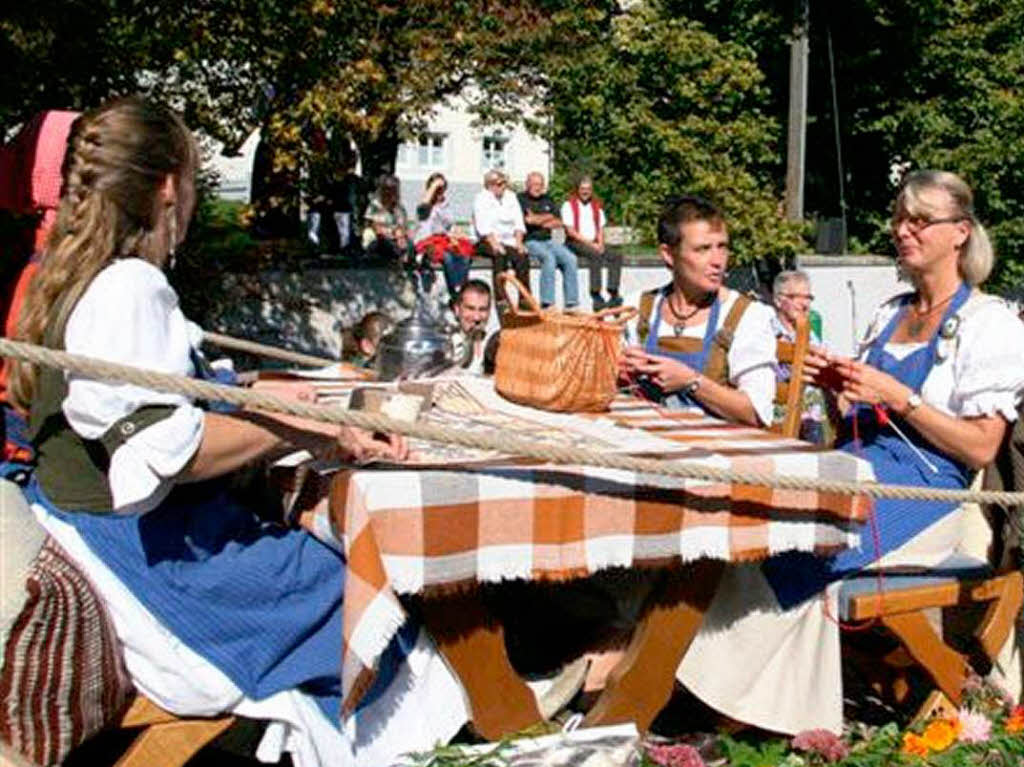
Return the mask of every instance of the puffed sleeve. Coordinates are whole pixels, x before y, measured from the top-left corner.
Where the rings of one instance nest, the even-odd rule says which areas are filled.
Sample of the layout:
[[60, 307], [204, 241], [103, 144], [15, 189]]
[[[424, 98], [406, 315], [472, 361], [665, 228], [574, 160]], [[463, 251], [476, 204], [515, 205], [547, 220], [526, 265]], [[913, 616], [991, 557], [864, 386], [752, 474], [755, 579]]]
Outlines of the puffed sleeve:
[[858, 342], [857, 347], [856, 358], [862, 361], [866, 360], [868, 354], [874, 341], [881, 335], [893, 317], [900, 309], [903, 303], [911, 293], [900, 293], [883, 302], [876, 310], [864, 334]]
[[1024, 386], [1024, 324], [1003, 301], [990, 296], [980, 296], [977, 300], [982, 302], [975, 311], [964, 312], [954, 360], [954, 384], [949, 404], [954, 412], [963, 417], [991, 416], [998, 413], [1011, 422], [1015, 420]]
[[776, 357], [776, 341], [772, 326], [773, 309], [759, 302], [753, 302], [743, 314], [737, 327], [728, 355], [728, 362], [730, 382], [740, 390], [746, 393], [761, 423], [765, 425], [772, 423], [773, 405], [776, 382], [774, 368]]
[[[69, 352], [165, 373], [192, 375], [191, 338], [199, 328], [186, 321], [179, 307], [178, 298], [160, 270], [141, 259], [123, 259], [104, 269], [91, 283], [69, 317], [65, 333], [65, 347]], [[111, 457], [108, 478], [117, 511], [144, 511], [155, 506], [170, 490], [173, 478], [193, 457], [202, 439], [204, 415], [186, 396], [156, 392], [131, 384], [111, 383], [69, 374], [67, 395], [62, 409], [71, 427], [85, 439], [99, 439], [117, 422], [146, 406], [164, 407], [165, 417], [138, 431], [117, 447]]]

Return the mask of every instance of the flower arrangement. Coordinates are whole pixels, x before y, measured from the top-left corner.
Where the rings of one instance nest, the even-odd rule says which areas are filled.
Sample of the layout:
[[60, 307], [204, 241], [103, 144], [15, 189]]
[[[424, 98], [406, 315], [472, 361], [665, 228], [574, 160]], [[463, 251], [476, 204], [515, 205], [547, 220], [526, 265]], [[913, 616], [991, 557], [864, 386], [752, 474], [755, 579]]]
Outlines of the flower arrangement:
[[[774, 738], [747, 739], [730, 735], [708, 736], [699, 749], [688, 743], [672, 743], [656, 737], [645, 741], [631, 760], [615, 767], [970, 767], [1024, 765], [1024, 706], [1014, 706], [1001, 691], [975, 678], [965, 687], [961, 707], [902, 730], [894, 722], [880, 727], [851, 722], [843, 736], [824, 730], [807, 730], [790, 739]], [[439, 747], [432, 752], [417, 755], [413, 763], [420, 767], [526, 767], [501, 742], [492, 752], [471, 755], [454, 746]]]
[[807, 730], [787, 741], [775, 739], [750, 742], [722, 735], [717, 743], [722, 759], [686, 762], [674, 762], [664, 758], [667, 746], [659, 746], [657, 751], [649, 747], [641, 763], [643, 767], [684, 765], [688, 767], [704, 764], [708, 767], [839, 767], [958, 767], [990, 765], [1024, 765], [1024, 706], [1013, 706], [1000, 690], [975, 678], [965, 688], [961, 707], [956, 711], [936, 716], [903, 731], [894, 723], [879, 727], [853, 723], [842, 737], [825, 730]]

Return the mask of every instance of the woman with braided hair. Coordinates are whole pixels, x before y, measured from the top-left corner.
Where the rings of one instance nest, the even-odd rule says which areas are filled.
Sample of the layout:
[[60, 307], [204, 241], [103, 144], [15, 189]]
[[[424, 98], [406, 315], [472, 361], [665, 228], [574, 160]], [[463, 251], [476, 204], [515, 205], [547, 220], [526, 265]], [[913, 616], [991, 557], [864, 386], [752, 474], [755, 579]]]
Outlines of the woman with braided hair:
[[[341, 555], [300, 530], [267, 525], [231, 494], [222, 478], [252, 461], [300, 449], [358, 460], [379, 455], [401, 460], [408, 450], [400, 437], [375, 438], [358, 430], [257, 411], [208, 413], [187, 398], [18, 363], [12, 371], [11, 390], [18, 403], [31, 411], [30, 432], [39, 461], [26, 493], [39, 520], [89, 576], [110, 612], [135, 685], [160, 706], [179, 714], [206, 715], [229, 711], [270, 722], [259, 756], [275, 760], [284, 748], [297, 766], [391, 763], [393, 756], [449, 739], [467, 719], [460, 688], [427, 639], [410, 623], [384, 651], [377, 680], [343, 734], [340, 728], [341, 616], [346, 567]], [[198, 328], [186, 320], [162, 270], [185, 235], [195, 202], [196, 144], [181, 119], [165, 107], [137, 98], [126, 98], [84, 115], [71, 131], [59, 219], [26, 302], [20, 333], [24, 340], [88, 356], [157, 371], [193, 375]]]

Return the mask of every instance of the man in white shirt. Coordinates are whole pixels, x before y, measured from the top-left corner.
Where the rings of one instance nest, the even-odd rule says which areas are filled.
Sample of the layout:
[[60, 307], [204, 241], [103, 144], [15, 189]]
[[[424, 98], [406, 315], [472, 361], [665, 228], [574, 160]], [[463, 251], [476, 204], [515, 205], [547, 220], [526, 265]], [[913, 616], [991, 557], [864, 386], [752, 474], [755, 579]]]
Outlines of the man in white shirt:
[[[484, 188], [475, 198], [473, 208], [473, 223], [478, 239], [478, 252], [493, 261], [493, 281], [497, 286], [497, 276], [503, 272], [512, 273], [525, 286], [529, 287], [529, 263], [524, 244], [526, 227], [517, 196], [507, 188], [507, 178], [501, 171], [492, 169], [486, 172], [483, 179]], [[504, 301], [499, 297], [499, 307]]]
[[[586, 260], [589, 265], [589, 288], [594, 311], [609, 307], [617, 307], [623, 303], [619, 292], [622, 264], [622, 254], [605, 244], [605, 229], [607, 221], [600, 200], [593, 196], [593, 180], [588, 176], [582, 176], [574, 191], [561, 207], [561, 217], [565, 228], [566, 244], [581, 260]], [[602, 267], [608, 267], [607, 283], [608, 299], [602, 293]]]

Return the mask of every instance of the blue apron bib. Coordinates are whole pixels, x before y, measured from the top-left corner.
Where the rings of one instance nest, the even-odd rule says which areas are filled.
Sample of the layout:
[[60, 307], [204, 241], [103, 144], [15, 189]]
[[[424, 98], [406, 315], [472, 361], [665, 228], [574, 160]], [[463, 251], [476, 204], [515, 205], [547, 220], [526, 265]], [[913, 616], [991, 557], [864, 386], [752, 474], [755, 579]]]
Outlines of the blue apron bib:
[[[801, 552], [768, 559], [763, 568], [782, 606], [787, 608], [813, 595], [830, 582], [855, 573], [899, 547], [957, 508], [956, 504], [946, 502], [878, 499], [874, 505], [879, 541], [877, 548], [870, 525], [863, 525], [859, 549], [846, 550], [826, 560]], [[872, 464], [877, 481], [883, 484], [900, 484], [963, 490], [969, 484], [972, 472], [968, 467], [939, 450], [902, 419], [894, 415], [888, 416], [938, 471], [933, 472], [891, 427], [879, 424], [871, 406], [858, 406], [844, 419], [837, 442], [837, 448], [864, 458]], [[902, 359], [896, 358], [884, 349], [910, 305], [909, 296], [868, 350], [867, 362], [918, 392], [936, 362], [940, 331], [936, 330], [929, 342]], [[970, 295], [970, 287], [962, 283], [944, 314], [939, 329], [965, 304]], [[856, 416], [861, 446], [853, 441], [853, 420]]]
[[[666, 293], [662, 292], [655, 306], [654, 317], [643, 349], [650, 354], [671, 358], [686, 365], [700, 374], [705, 369], [718, 327], [718, 320], [721, 306], [717, 293], [711, 306], [701, 350], [697, 352], [682, 352], [660, 349], [658, 345], [662, 306], [666, 298]], [[672, 409], [698, 408], [706, 412], [710, 412], [700, 401], [682, 391], [665, 393], [659, 388], [652, 385], [646, 388], [647, 395], [656, 394], [655, 398]]]

